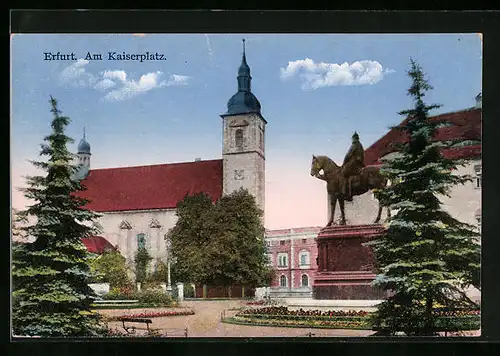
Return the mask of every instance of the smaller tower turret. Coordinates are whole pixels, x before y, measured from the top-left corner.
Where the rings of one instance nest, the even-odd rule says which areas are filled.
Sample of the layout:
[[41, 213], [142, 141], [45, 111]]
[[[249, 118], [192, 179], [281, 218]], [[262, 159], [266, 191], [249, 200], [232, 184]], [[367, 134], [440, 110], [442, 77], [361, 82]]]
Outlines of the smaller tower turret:
[[86, 133], [84, 127], [83, 132], [83, 137], [80, 141], [78, 145], [77, 158], [78, 159], [77, 164], [81, 166], [76, 173], [76, 178], [83, 179], [88, 175], [90, 168], [91, 149], [90, 145], [86, 140]]

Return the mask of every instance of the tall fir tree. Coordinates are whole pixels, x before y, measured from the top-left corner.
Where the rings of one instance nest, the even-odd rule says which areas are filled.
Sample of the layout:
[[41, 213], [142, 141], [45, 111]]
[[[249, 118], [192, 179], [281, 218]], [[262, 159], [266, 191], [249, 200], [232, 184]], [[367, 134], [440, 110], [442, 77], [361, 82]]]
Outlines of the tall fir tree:
[[78, 166], [72, 164], [74, 157], [67, 149], [67, 143], [74, 141], [65, 134], [65, 128], [70, 122], [69, 118], [61, 115], [57, 107], [57, 101], [51, 97], [50, 102], [53, 117], [51, 134], [43, 139], [48, 144], [42, 144], [40, 155], [48, 157], [47, 161], [30, 161], [38, 168], [47, 173], [43, 175], [26, 177], [28, 187], [23, 189], [26, 198], [35, 201], [20, 216], [34, 216], [37, 222], [25, 228], [26, 233], [35, 240], [31, 243], [17, 245], [13, 252], [13, 308], [12, 317], [14, 334], [45, 337], [60, 337], [99, 336], [102, 331], [97, 314], [90, 313], [90, 307], [95, 295], [87, 283], [90, 277], [90, 270], [87, 251], [81, 240], [92, 233], [91, 223], [98, 215], [83, 208], [87, 201], [76, 196], [76, 192], [83, 189], [79, 182], [71, 179]]
[[404, 331], [410, 334], [431, 334], [436, 321], [433, 309], [438, 304], [453, 308], [472, 304], [463, 292], [463, 288], [471, 284], [478, 275], [480, 266], [480, 250], [477, 227], [460, 222], [443, 210], [440, 196], [450, 196], [450, 189], [457, 184], [464, 184], [472, 179], [468, 176], [458, 175], [456, 169], [467, 161], [445, 159], [441, 153], [442, 148], [449, 146], [451, 142], [438, 142], [432, 139], [439, 123], [429, 119], [429, 111], [440, 105], [426, 105], [423, 100], [426, 92], [432, 88], [421, 68], [415, 61], [411, 60], [411, 67], [408, 73], [413, 82], [407, 93], [414, 99], [414, 108], [399, 113], [407, 118], [394, 129], [402, 130], [408, 139], [407, 143], [397, 146], [398, 155], [385, 161], [381, 170], [393, 184], [378, 193], [382, 200], [396, 210], [396, 214], [390, 219], [385, 236], [373, 243], [378, 263], [379, 273], [373, 284], [389, 291], [391, 296], [379, 306], [375, 321], [377, 325], [386, 327], [393, 332]]

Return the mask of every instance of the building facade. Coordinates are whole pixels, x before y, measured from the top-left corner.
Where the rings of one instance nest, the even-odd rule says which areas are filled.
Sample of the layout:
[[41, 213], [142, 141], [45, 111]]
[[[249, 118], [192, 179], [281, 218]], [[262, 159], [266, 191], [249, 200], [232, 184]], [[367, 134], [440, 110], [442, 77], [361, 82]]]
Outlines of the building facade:
[[270, 263], [275, 271], [275, 277], [270, 287], [270, 294], [274, 297], [291, 297], [308, 298], [312, 297], [312, 287], [314, 280], [314, 274], [317, 269], [317, 250], [316, 237], [322, 227], [305, 227], [301, 228], [297, 228], [277, 230], [266, 230], [266, 243], [268, 247], [268, 258]]
[[189, 162], [118, 168], [91, 169], [91, 146], [84, 135], [78, 146], [77, 161], [80, 165], [80, 169], [75, 175], [86, 189], [78, 194], [89, 201], [87, 208], [101, 214], [96, 224], [100, 236], [105, 238], [125, 256], [128, 262], [132, 265], [136, 251], [141, 246], [146, 247], [153, 258], [168, 262], [169, 244], [166, 238], [168, 231], [175, 226], [177, 219], [175, 210], [177, 203], [187, 195], [203, 192], [209, 195], [213, 201], [240, 188], [245, 188], [254, 195], [260, 208], [264, 210], [265, 154], [265, 127], [267, 123], [261, 113], [261, 105], [251, 90], [251, 77], [243, 42], [242, 60], [238, 70], [237, 83], [237, 92], [228, 100], [226, 112], [221, 115], [223, 131], [222, 159], [210, 160], [196, 160]]

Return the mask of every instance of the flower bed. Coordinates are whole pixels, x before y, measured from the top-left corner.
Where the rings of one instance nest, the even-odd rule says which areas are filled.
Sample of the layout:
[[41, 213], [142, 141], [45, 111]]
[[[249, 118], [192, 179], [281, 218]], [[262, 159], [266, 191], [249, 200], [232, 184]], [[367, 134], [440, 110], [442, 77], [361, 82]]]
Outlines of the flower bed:
[[180, 316], [193, 315], [195, 314], [193, 310], [183, 310], [181, 311], [169, 311], [151, 312], [147, 312], [132, 314], [123, 315], [114, 317], [110, 317], [106, 320], [111, 321], [121, 321], [122, 319], [129, 318], [152, 318], [159, 317]]
[[246, 317], [237, 316], [231, 318], [225, 319], [224, 322], [238, 324], [258, 326], [290, 327], [311, 328], [345, 329], [371, 329], [371, 325], [368, 319], [355, 321], [356, 320], [316, 320], [312, 319], [308, 320], [300, 320], [278, 319]]
[[280, 306], [275, 307], [268, 307], [244, 310], [241, 314], [248, 314], [252, 315], [256, 314], [260, 315], [279, 316], [311, 316], [318, 317], [316, 316], [341, 317], [367, 317], [371, 313], [364, 311], [356, 311], [352, 310], [346, 311], [331, 311], [309, 310], [305, 310], [301, 309], [297, 310], [290, 310], [286, 307]]
[[[226, 319], [225, 322], [250, 325], [269, 326], [301, 327], [320, 328], [353, 329], [362, 329], [369, 330], [373, 327], [372, 322], [374, 313], [363, 311], [334, 311], [306, 310], [301, 309], [297, 310], [290, 310], [286, 307], [265, 307], [263, 308], [247, 309], [242, 311], [231, 318]], [[435, 327], [440, 329], [449, 331], [468, 330], [476, 330], [480, 328], [480, 310], [451, 310], [442, 308], [435, 310], [436, 320]]]

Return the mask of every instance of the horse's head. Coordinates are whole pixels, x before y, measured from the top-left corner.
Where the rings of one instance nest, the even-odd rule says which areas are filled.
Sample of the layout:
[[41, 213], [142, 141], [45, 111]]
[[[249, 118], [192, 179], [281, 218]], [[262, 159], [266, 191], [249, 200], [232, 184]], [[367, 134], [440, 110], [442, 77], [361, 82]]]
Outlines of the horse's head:
[[314, 154], [312, 157], [311, 169], [310, 174], [315, 177], [318, 176], [319, 173], [322, 168], [323, 168], [321, 163], [319, 159]]

